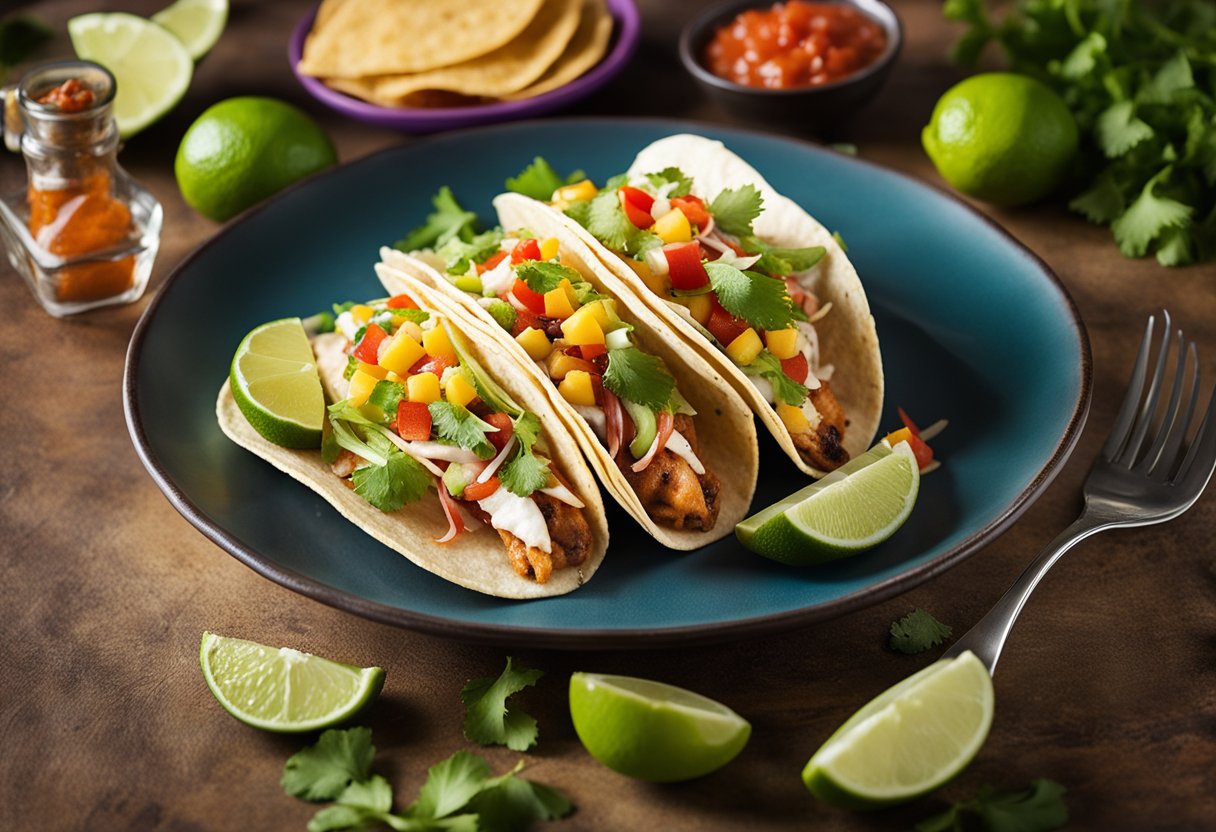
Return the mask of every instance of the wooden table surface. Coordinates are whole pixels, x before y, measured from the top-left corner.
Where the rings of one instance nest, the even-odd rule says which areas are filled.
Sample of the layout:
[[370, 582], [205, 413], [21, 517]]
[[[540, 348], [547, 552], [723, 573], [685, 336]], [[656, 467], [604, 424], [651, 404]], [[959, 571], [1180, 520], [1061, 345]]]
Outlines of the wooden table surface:
[[[1210, 493], [1187, 515], [1165, 527], [1111, 533], [1079, 546], [1034, 595], [1008, 645], [995, 681], [999, 704], [989, 742], [968, 770], [937, 794], [896, 811], [856, 816], [815, 803], [797, 778], [811, 751], [862, 702], [932, 659], [892, 654], [883, 646], [890, 621], [921, 605], [962, 633], [986, 611], [1036, 552], [1076, 515], [1083, 476], [1113, 419], [1146, 315], [1165, 305], [1197, 339], [1210, 371], [1216, 366], [1216, 267], [1171, 270], [1121, 257], [1107, 234], [1054, 205], [988, 213], [1054, 267], [1080, 307], [1094, 350], [1094, 392], [1089, 421], [1074, 455], [1052, 486], [1010, 531], [954, 570], [900, 597], [811, 628], [720, 646], [627, 653], [512, 651], [548, 675], [521, 699], [541, 723], [541, 745], [527, 756], [530, 776], [565, 790], [579, 810], [558, 829], [901, 829], [987, 784], [1015, 788], [1045, 776], [1065, 784], [1073, 829], [1198, 829], [1216, 820], [1216, 558], [1211, 542], [1216, 502]], [[207, 540], [172, 509], [136, 458], [124, 422], [119, 388], [126, 346], [136, 320], [173, 267], [217, 228], [185, 207], [173, 181], [172, 160], [184, 128], [209, 104], [235, 94], [270, 94], [298, 103], [320, 119], [346, 160], [410, 139], [339, 118], [309, 100], [290, 75], [285, 53], [288, 32], [309, 3], [235, 0], [227, 31], [176, 111], [123, 150], [122, 163], [162, 201], [166, 214], [161, 250], [147, 297], [135, 305], [59, 321], [45, 315], [8, 264], [0, 266], [0, 355], [8, 405], [0, 411], [3, 462], [0, 495], [0, 632], [0, 828], [39, 830], [301, 830], [315, 808], [288, 796], [277, 785], [284, 761], [304, 740], [261, 733], [232, 720], [212, 699], [198, 670], [198, 641], [204, 629], [387, 668], [385, 693], [366, 717], [399, 800], [409, 801], [431, 764], [464, 747], [458, 691], [468, 678], [497, 673], [505, 651], [435, 639], [363, 620], [294, 594], [260, 577]], [[754, 738], [733, 765], [699, 781], [662, 787], [631, 781], [598, 765], [578, 745], [564, 703], [568, 672], [580, 669], [632, 674], [680, 684], [721, 699], [752, 720]], [[837, 131], [871, 160], [937, 183], [917, 139], [937, 97], [960, 76], [942, 56], [955, 33], [933, 0], [897, 1], [909, 39], [891, 83], [870, 110]], [[737, 119], [704, 98], [679, 68], [674, 46], [678, 29], [699, 4], [649, 0], [640, 54], [624, 75], [574, 112], [676, 116], [730, 124]], [[51, 54], [67, 55], [66, 18], [113, 4], [52, 0], [26, 9], [60, 30]], [[23, 162], [0, 158], [0, 181], [7, 190], [23, 183]], [[147, 15], [160, 0], [125, 0], [122, 7]], [[498, 769], [514, 764], [516, 753], [485, 751]]]

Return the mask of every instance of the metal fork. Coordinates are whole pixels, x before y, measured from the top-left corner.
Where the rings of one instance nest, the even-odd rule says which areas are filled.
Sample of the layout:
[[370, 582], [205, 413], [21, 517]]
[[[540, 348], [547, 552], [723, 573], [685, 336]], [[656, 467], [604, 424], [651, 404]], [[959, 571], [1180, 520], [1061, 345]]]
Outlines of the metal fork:
[[[970, 649], [993, 673], [1005, 642], [1025, 603], [1042, 578], [1070, 548], [1091, 535], [1113, 528], [1158, 524], [1176, 518], [1193, 505], [1203, 491], [1216, 467], [1216, 391], [1210, 398], [1201, 423], [1188, 443], [1186, 437], [1191, 431], [1200, 392], [1198, 355], [1194, 342], [1185, 342], [1182, 330], [1172, 330], [1169, 312], [1162, 310], [1163, 325], [1154, 371], [1145, 392], [1156, 317], [1150, 315], [1124, 402], [1107, 441], [1091, 469], [1083, 489], [1085, 506], [1080, 517], [1048, 544], [1006, 592], [994, 607], [942, 657], [951, 659]], [[1168, 376], [1167, 366], [1171, 351], [1174, 355], [1173, 385], [1163, 409], [1159, 407]], [[1151, 442], [1145, 443], [1155, 426]]]

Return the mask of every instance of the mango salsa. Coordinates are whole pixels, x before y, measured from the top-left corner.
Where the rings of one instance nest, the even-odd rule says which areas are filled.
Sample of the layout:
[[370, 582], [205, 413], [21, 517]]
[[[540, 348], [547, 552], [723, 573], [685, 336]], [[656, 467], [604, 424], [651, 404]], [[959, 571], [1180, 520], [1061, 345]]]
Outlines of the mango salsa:
[[438, 325], [424, 332], [422, 338], [422, 344], [427, 354], [433, 357], [446, 357], [455, 360], [456, 354], [447, 334], [446, 329], [442, 326]]
[[358, 361], [356, 369], [382, 380], [386, 378], [388, 371], [382, 367], [365, 363], [366, 362]]
[[550, 378], [556, 380], [564, 379], [569, 372], [576, 371], [588, 372], [594, 366], [585, 360], [568, 355], [561, 351], [555, 351], [549, 356], [547, 364]]
[[553, 195], [553, 201], [562, 201], [571, 202], [583, 200], [588, 200], [596, 196], [598, 190], [591, 180], [585, 179], [575, 184], [566, 186], [556, 189]]
[[462, 406], [466, 406], [478, 396], [476, 389], [466, 378], [464, 372], [454, 372], [450, 376], [445, 386], [445, 397], [448, 402]]
[[559, 249], [559, 241], [555, 238], [550, 237], [541, 241], [539, 245], [541, 258], [539, 259], [547, 261], [557, 256]]
[[422, 346], [412, 337], [402, 329], [399, 329], [386, 349], [382, 352], [379, 362], [380, 366], [399, 375], [406, 375], [411, 367], [419, 361], [426, 353]]
[[544, 332], [534, 327], [529, 327], [514, 338], [534, 361], [541, 361], [548, 357], [552, 350], [552, 346]]
[[571, 299], [572, 289], [568, 291], [569, 282], [563, 278], [561, 285], [554, 289], [544, 294], [545, 316], [550, 318], [563, 319], [573, 314], [575, 306]]
[[766, 331], [765, 338], [768, 350], [779, 360], [785, 360], [794, 357], [798, 352], [798, 330], [792, 327], [787, 329]]
[[366, 403], [371, 393], [379, 380], [375, 376], [357, 369], [351, 378], [347, 398], [352, 406], [359, 407]]
[[374, 313], [371, 307], [363, 304], [359, 304], [354, 306], [349, 310], [352, 318], [355, 321], [361, 326], [366, 325]]
[[597, 308], [602, 313], [603, 307], [598, 302], [581, 308], [561, 323], [561, 329], [567, 343], [576, 346], [605, 344], [605, 336], [599, 317], [596, 313]]
[[435, 373], [425, 372], [410, 376], [407, 380], [407, 392], [409, 401], [413, 402], [430, 403], [440, 400], [441, 394], [439, 377]]
[[691, 315], [696, 322], [704, 326], [710, 317], [712, 310], [712, 295], [708, 293], [705, 294], [681, 297], [677, 300], [689, 309]]
[[763, 348], [763, 344], [755, 328], [749, 327], [726, 347], [727, 354], [735, 363], [741, 366], [749, 365], [756, 359]]
[[574, 405], [589, 406], [595, 406], [595, 395], [590, 373], [583, 370], [571, 370], [559, 384], [558, 389], [562, 396], [570, 403]]
[[667, 243], [689, 242], [692, 238], [691, 226], [685, 214], [678, 209], [672, 209], [657, 220], [651, 230]]
[[809, 421], [801, 408], [782, 403], [776, 406], [777, 414], [787, 429], [792, 434], [803, 433], [810, 430]]

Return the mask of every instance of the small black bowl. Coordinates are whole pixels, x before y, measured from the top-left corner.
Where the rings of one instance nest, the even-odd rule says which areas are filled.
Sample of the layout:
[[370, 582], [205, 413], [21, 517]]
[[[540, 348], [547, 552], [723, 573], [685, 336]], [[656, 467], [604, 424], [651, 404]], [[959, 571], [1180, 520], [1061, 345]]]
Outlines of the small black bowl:
[[772, 8], [774, 0], [728, 0], [695, 18], [683, 28], [679, 43], [679, 55], [686, 69], [710, 94], [735, 114], [762, 121], [812, 129], [824, 126], [851, 114], [873, 98], [889, 76], [902, 46], [903, 32], [899, 18], [889, 6], [878, 0], [818, 0], [850, 6], [876, 22], [885, 30], [888, 48], [872, 64], [847, 77], [824, 85], [784, 89], [755, 88], [735, 83], [713, 74], [702, 61], [705, 49], [718, 29], [745, 10]]

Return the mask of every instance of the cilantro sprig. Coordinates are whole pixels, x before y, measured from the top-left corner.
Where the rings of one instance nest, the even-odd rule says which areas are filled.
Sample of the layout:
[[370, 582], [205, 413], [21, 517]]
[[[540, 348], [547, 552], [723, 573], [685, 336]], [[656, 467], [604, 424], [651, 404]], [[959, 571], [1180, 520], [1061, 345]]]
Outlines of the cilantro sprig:
[[436, 248], [435, 254], [444, 261], [445, 269], [449, 274], [462, 275], [468, 272], [471, 263], [482, 263], [498, 251], [504, 234], [498, 227], [472, 236], [467, 240], [459, 236], [455, 236]]
[[474, 452], [480, 459], [492, 459], [496, 452], [494, 446], [487, 438], [487, 432], [494, 432], [496, 428], [478, 417], [464, 406], [446, 401], [436, 401], [428, 404], [434, 430], [440, 441]]
[[1082, 132], [1082, 184], [1069, 206], [1096, 224], [1109, 225], [1116, 242], [1127, 257], [1154, 255], [1162, 265], [1173, 266], [1216, 258], [1216, 101], [1211, 82], [1211, 68], [1216, 62], [1216, 11], [1205, 0], [1128, 0], [1114, 4], [1105, 0], [1019, 0], [1001, 21], [991, 19], [985, 0], [947, 0], [943, 9], [947, 18], [967, 23], [968, 30], [954, 46], [955, 61], [973, 67], [987, 43], [998, 42], [1013, 70], [1038, 78], [1059, 92], [1073, 113]]
[[499, 470], [498, 476], [503, 487], [517, 496], [526, 497], [546, 485], [551, 474], [548, 461], [536, 456], [534, 449], [540, 435], [540, 422], [537, 416], [529, 412], [522, 412], [513, 422], [513, 429], [518, 448], [511, 458]]
[[517, 175], [506, 180], [505, 185], [508, 190], [545, 202], [549, 202], [555, 191], [564, 186], [576, 183], [586, 178], [586, 174], [581, 170], [577, 170], [562, 178], [545, 159], [539, 156], [534, 158], [533, 162]]
[[608, 365], [602, 379], [604, 386], [620, 398], [659, 411], [669, 409], [675, 387], [675, 381], [659, 358], [631, 346], [620, 349], [613, 349], [608, 352]]
[[783, 281], [752, 271], [742, 271], [731, 264], [714, 261], [705, 264], [705, 269], [719, 302], [727, 312], [746, 321], [758, 329], [786, 329], [792, 321], [792, 304]]
[[718, 228], [727, 233], [740, 237], [752, 235], [752, 223], [759, 216], [763, 209], [763, 197], [753, 185], [748, 184], [735, 189], [725, 189], [714, 198], [708, 208]]
[[564, 212], [585, 228], [598, 240], [610, 249], [635, 257], [643, 257], [646, 251], [663, 245], [662, 239], [650, 232], [636, 227], [628, 218], [621, 206], [617, 191], [618, 185], [611, 180], [593, 199], [573, 202]]
[[920, 653], [943, 643], [952, 634], [952, 628], [942, 623], [922, 608], [917, 608], [891, 624], [889, 644], [892, 650], [908, 654]]
[[437, 248], [454, 239], [469, 241], [473, 239], [477, 222], [477, 214], [463, 209], [456, 200], [449, 186], [442, 186], [432, 199], [434, 211], [428, 215], [425, 224], [411, 230], [405, 237], [394, 244], [394, 248], [406, 252], [427, 248]]
[[761, 376], [772, 385], [774, 397], [777, 402], [796, 407], [801, 406], [809, 394], [809, 388], [786, 375], [779, 360], [767, 350], [762, 350], [755, 360], [744, 369], [747, 373]]
[[1025, 790], [1009, 793], [999, 793], [990, 786], [984, 786], [976, 799], [956, 803], [945, 812], [915, 825], [916, 832], [964, 832], [975, 829], [981, 829], [987, 832], [1050, 832], [1062, 828], [1068, 821], [1067, 807], [1063, 799], [1064, 787], [1049, 779], [1037, 779]]
[[681, 171], [678, 167], [672, 166], [655, 173], [646, 174], [646, 177], [650, 184], [656, 188], [672, 185], [666, 192], [666, 197], [675, 197], [686, 196], [691, 192], [692, 184], [692, 179]]
[[509, 697], [535, 684], [544, 675], [542, 671], [515, 665], [512, 658], [508, 656], [505, 670], [497, 677], [476, 678], [469, 681], [461, 691], [461, 698], [467, 708], [463, 731], [467, 740], [483, 745], [504, 745], [515, 751], [526, 751], [537, 743], [538, 731], [537, 722], [533, 717], [516, 709], [508, 709], [506, 702]]
[[528, 260], [520, 263], [515, 267], [515, 275], [526, 283], [531, 290], [542, 294], [557, 289], [563, 279], [569, 280], [572, 285], [583, 281], [582, 275], [576, 270], [561, 263]]

